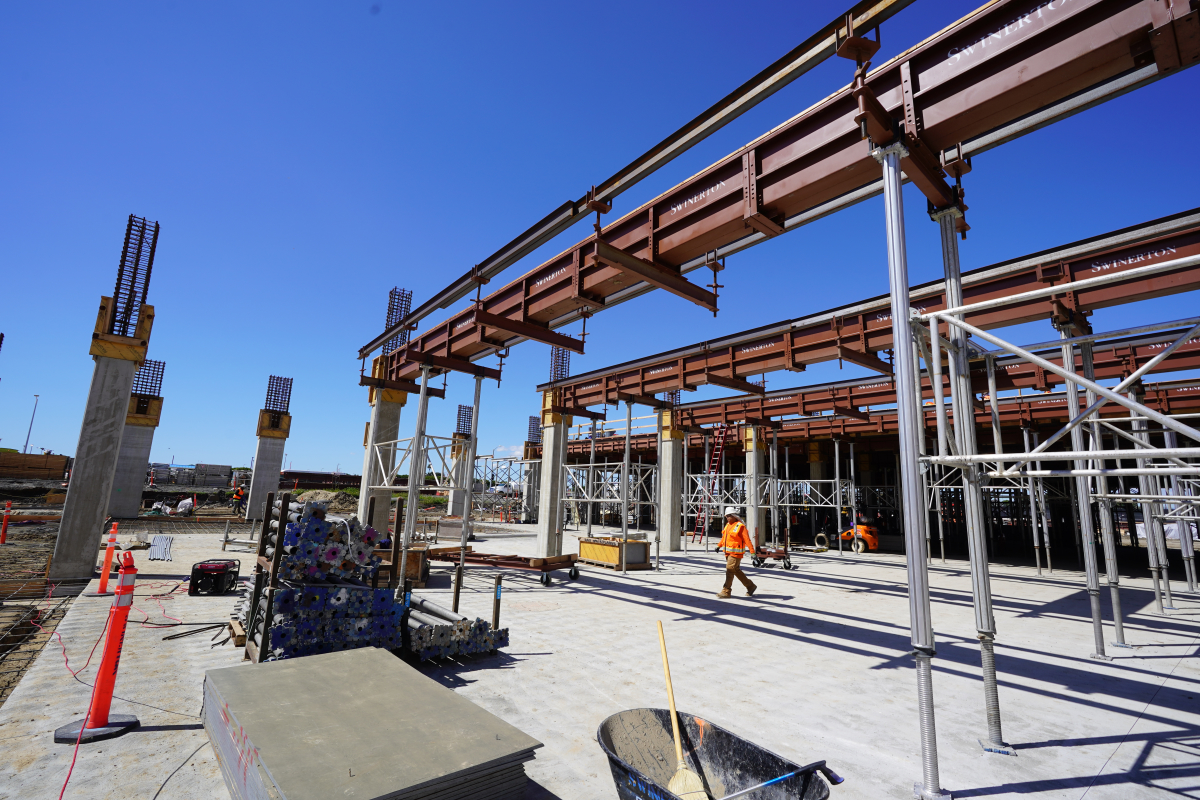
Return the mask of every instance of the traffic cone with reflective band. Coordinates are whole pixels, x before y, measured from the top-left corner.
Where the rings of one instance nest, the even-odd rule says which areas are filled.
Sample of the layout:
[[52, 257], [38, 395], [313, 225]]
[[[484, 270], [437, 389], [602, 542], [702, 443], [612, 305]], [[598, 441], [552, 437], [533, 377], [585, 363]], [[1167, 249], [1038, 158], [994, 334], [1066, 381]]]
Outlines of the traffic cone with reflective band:
[[108, 583], [117, 541], [117, 523], [114, 521], [111, 528], [100, 577], [100, 583], [98, 591], [94, 593], [87, 593], [86, 596], [106, 596], [112, 594], [108, 589]]
[[72, 744], [113, 738], [139, 726], [139, 720], [133, 715], [109, 714], [129, 612], [131, 608], [137, 570], [134, 565], [132, 553], [125, 552], [120, 568], [113, 603], [110, 607], [107, 634], [87, 716], [55, 730], [54, 739], [56, 743]]

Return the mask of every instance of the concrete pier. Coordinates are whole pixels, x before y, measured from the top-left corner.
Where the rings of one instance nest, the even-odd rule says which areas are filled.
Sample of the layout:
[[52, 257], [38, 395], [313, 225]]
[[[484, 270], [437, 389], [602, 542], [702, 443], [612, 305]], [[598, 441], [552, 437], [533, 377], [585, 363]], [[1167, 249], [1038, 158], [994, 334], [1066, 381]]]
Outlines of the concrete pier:
[[[389, 389], [377, 389], [373, 387], [368, 390], [371, 407], [371, 417], [366, 429], [364, 460], [358, 512], [359, 519], [378, 530], [386, 530], [392, 492], [388, 490], [372, 490], [368, 487], [381, 485], [387, 474], [395, 467], [396, 451], [395, 446], [386, 446], [377, 454], [375, 444], [395, 442], [399, 439], [399, 427], [402, 409], [407, 400], [407, 392]], [[375, 497], [374, 515], [368, 520], [369, 499]]]
[[543, 397], [542, 430], [542, 461], [540, 471], [540, 483], [537, 528], [537, 556], [542, 557], [559, 556], [562, 552], [562, 543], [559, 534], [559, 508], [563, 486], [564, 470], [565, 440], [572, 418], [547, 410], [553, 405], [551, 392], [546, 392]]
[[278, 491], [287, 438], [290, 432], [291, 416], [286, 413], [264, 409], [259, 412], [258, 431], [258, 441], [253, 468], [253, 473], [247, 499], [245, 518], [251, 520], [264, 518], [264, 508], [267, 494]]
[[685, 487], [683, 483], [684, 433], [671, 428], [672, 412], [662, 410], [662, 432], [659, 444], [661, 451], [659, 466], [659, 502], [658, 533], [661, 544], [669, 552], [682, 551], [682, 533], [681, 529], [682, 499]]
[[[749, 532], [757, 546], [761, 546], [766, 539], [770, 516], [769, 500], [759, 496], [758, 492], [762, 477], [769, 474], [769, 466], [766, 442], [761, 428], [749, 426], [744, 429], [745, 469], [747, 485], [747, 506], [744, 520]], [[757, 505], [756, 501], [763, 501]]]
[[115, 475], [137, 361], [94, 355], [95, 364], [58, 537], [49, 574], [50, 579], [85, 578], [93, 574]]

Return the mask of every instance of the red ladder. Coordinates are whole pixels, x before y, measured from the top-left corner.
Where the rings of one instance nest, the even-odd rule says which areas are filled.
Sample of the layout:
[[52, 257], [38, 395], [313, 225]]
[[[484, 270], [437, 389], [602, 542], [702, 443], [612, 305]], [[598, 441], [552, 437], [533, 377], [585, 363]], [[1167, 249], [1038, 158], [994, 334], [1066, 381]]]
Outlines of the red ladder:
[[[711, 501], [715, 493], [715, 477], [719, 472], [722, 461], [723, 449], [729, 428], [725, 423], [719, 423], [714, 430], [714, 446], [711, 455], [705, 482], [702, 487], [702, 491], [708, 495], [707, 499]], [[697, 509], [695, 527], [690, 541], [695, 542], [700, 537], [706, 534], [710, 516], [710, 505], [706, 504]]]

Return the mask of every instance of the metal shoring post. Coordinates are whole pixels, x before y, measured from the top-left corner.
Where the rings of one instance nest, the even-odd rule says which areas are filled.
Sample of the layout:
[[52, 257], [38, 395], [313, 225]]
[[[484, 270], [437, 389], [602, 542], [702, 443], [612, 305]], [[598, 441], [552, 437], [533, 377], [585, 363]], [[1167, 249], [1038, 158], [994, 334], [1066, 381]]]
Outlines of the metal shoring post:
[[[1030, 505], [1031, 527], [1035, 557], [1035, 563], [1038, 577], [1042, 576], [1041, 556], [1039, 530], [1039, 517], [1034, 488], [1034, 479], [1026, 477], [1024, 481]], [[1022, 430], [1024, 445], [1024, 450], [1027, 454], [1030, 449], [1029, 429], [1023, 425]]]
[[[1189, 592], [1194, 594], [1197, 590], [1194, 557], [1194, 546], [1192, 540], [1192, 523], [1179, 518], [1176, 522], [1179, 537], [1182, 556], [1185, 569], [1185, 576]], [[1178, 440], [1175, 432], [1164, 430], [1165, 444], [1167, 448], [1174, 448], [1178, 446]], [[1178, 477], [1173, 475], [1170, 479], [1171, 483], [1171, 493], [1175, 495], [1183, 495]], [[1175, 509], [1182, 509], [1182, 505], [1174, 505]]]
[[398, 591], [402, 596], [407, 564], [408, 550], [414, 530], [419, 502], [419, 486], [423, 484], [425, 461], [424, 441], [428, 407], [428, 386], [430, 367], [421, 365], [421, 385], [418, 402], [418, 408], [415, 433], [410, 448], [409, 478], [399, 571], [393, 578], [397, 581]]
[[[1170, 601], [1163, 602], [1157, 545], [1152, 530], [1153, 509], [1149, 502], [1140, 503], [1142, 508], [1146, 546], [1150, 571], [1155, 595], [1156, 610], [1161, 614], [1165, 614], [1164, 608], [1171, 605]], [[1143, 432], [1147, 422], [1135, 418], [1131, 422], [1131, 428], [1135, 437], [1142, 442], [1148, 442], [1148, 435]], [[1138, 475], [1139, 493], [1145, 495], [1152, 494], [1149, 476]], [[1147, 465], [1146, 459], [1139, 457], [1134, 461], [1139, 469], [1145, 469]], [[1131, 512], [1130, 528], [1136, 539], [1136, 520]], [[1136, 393], [1131, 391], [1130, 396], [1136, 399]], [[1139, 447], [1135, 452], [1142, 452]]]
[[[1050, 533], [1051, 518], [1048, 512], [1044, 482], [1040, 476], [1034, 479], [1038, 504], [1038, 509], [1042, 520], [1043, 540], [1047, 569], [1049, 574], [1053, 574]], [[1039, 435], [1036, 430], [1032, 432], [1033, 444], [1036, 449], [1038, 443]], [[1042, 461], [1036, 461], [1035, 466], [1037, 471], [1042, 471]]]
[[760, 463], [758, 451], [758, 427], [751, 424], [749, 428], [750, 436], [750, 447], [746, 457], [746, 470], [749, 474], [747, 479], [746, 504], [747, 517], [752, 520], [751, 538], [756, 553], [760, 544], [759, 523], [760, 495], [759, 497]]
[[[1141, 502], [1149, 563], [1155, 591], [1156, 609], [1162, 615], [1167, 610], [1173, 610], [1173, 602], [1170, 592], [1169, 579], [1159, 554], [1166, 548], [1160, 550], [1154, 522], [1154, 503], [1147, 501]], [[1148, 448], [1149, 444], [1148, 423], [1143, 417], [1132, 415], [1131, 426], [1134, 436]], [[1154, 495], [1152, 477], [1143, 474], [1138, 476], [1139, 493], [1143, 495]], [[1148, 459], [1138, 457], [1136, 461], [1138, 469], [1145, 469], [1148, 465]], [[1129, 397], [1137, 402], [1141, 402], [1135, 390], [1130, 390]], [[1140, 448], [1135, 452], [1144, 453], [1144, 448]], [[1136, 529], [1136, 520], [1131, 525]]]
[[840, 477], [840, 441], [837, 437], [833, 441], [834, 446], [835, 514], [835, 520], [834, 535], [837, 539], [839, 556], [843, 555], [842, 534], [842, 495]]
[[593, 417], [591, 421], [591, 433], [589, 459], [589, 463], [587, 475], [587, 512], [588, 514], [586, 534], [589, 539], [592, 535], [592, 527], [593, 505], [592, 501], [595, 496], [594, 469], [595, 459], [596, 420]]
[[657, 421], [656, 460], [656, 467], [651, 489], [653, 493], [655, 516], [655, 571], [660, 570], [660, 545], [663, 522], [661, 511], [660, 484], [662, 465], [662, 435], [663, 431], [662, 422], [662, 409], [656, 409], [655, 414]]
[[[1122, 611], [1119, 593], [1119, 575], [1110, 501], [1101, 498], [1098, 502], [1098, 510], [1100, 517], [1101, 539], [1105, 559], [1106, 579], [1110, 592], [1115, 640], [1111, 645], [1119, 647], [1127, 647], [1124, 636]], [[1084, 377], [1090, 380], [1095, 381], [1094, 367], [1093, 344], [1090, 340], [1080, 344], [1081, 359]], [[1090, 449], [1103, 450], [1103, 441], [1099, 422], [1094, 417], [1089, 426], [1090, 434]], [[1107, 494], [1107, 478], [1099, 475], [1096, 479], [1098, 487], [1103, 489], [1102, 494]], [[1096, 394], [1088, 389], [1085, 396], [1087, 406], [1091, 407], [1096, 401]], [[1089, 462], [1091, 466], [1103, 468], [1106, 463], [1102, 460]]]
[[850, 440], [849, 445], [850, 450], [849, 455], [850, 494], [851, 516], [851, 529], [854, 539], [858, 540], [857, 490], [856, 475], [856, 469], [854, 451], [854, 442]]
[[622, 574], [627, 574], [626, 555], [628, 536], [629, 495], [629, 481], [631, 453], [632, 402], [627, 400], [626, 428], [624, 446], [624, 455], [621, 473], [622, 540], [621, 555], [620, 559]]
[[[978, 464], [965, 464], [961, 468], [965, 517], [977, 634], [979, 638], [988, 740], [978, 742], [985, 751], [1008, 755], [1016, 754], [1003, 740], [994, 650], [996, 627], [993, 608], [987, 545], [981, 523], [983, 492], [981, 472]], [[954, 414], [954, 434], [959, 454], [978, 454], [967, 335], [955, 325], [948, 325], [947, 336], [955, 350], [947, 352]], [[962, 281], [955, 221], [962, 214], [958, 208], [952, 206], [934, 214], [940, 230], [947, 302], [951, 307], [962, 305]], [[929, 329], [935, 337], [940, 333], [939, 318], [935, 317]], [[995, 398], [994, 375], [989, 382], [989, 393]], [[1001, 445], [998, 437], [994, 442], [999, 452]], [[930, 343], [936, 348], [937, 342], [935, 338]]]
[[995, 371], [994, 355], [987, 355], [986, 360], [989, 401], [991, 416], [994, 451], [998, 454], [1003, 453], [1003, 447], [1000, 426], [1000, 419], [997, 394], [997, 385]]
[[[783, 528], [784, 547], [785, 553], [790, 551], [790, 541], [791, 511], [792, 505], [785, 506]], [[784, 480], [790, 482], [790, 455], [789, 446], [784, 446]], [[791, 495], [791, 491], [789, 488], [789, 499]]]
[[569, 473], [566, 462], [569, 449], [568, 442], [571, 418], [565, 415], [561, 417], [560, 426], [561, 434], [559, 438], [560, 457], [558, 461], [560, 466], [559, 489], [559, 501], [555, 513], [556, 555], [562, 555], [566, 508], [567, 501], [565, 497]]
[[[1072, 507], [1078, 509], [1079, 533], [1086, 576], [1087, 592], [1089, 596], [1096, 650], [1091, 657], [1103, 660], [1112, 660], [1105, 653], [1102, 613], [1099, 595], [1099, 582], [1095, 548], [1095, 529], [1091, 506], [1089, 485], [1087, 477], [1076, 475], [1074, 485], [1077, 502]], [[1068, 379], [1065, 386], [1070, 419], [1074, 417], [1081, 411], [1079, 404], [1079, 386]], [[1073, 344], [1063, 344], [1062, 349], [1062, 360], [1064, 371], [1075, 374], [1075, 353]], [[1072, 449], [1078, 452], [1085, 450], [1083, 442], [1083, 430], [1078, 425], [1071, 430]], [[1076, 460], [1072, 463], [1077, 470], [1085, 469], [1087, 462], [1083, 460]], [[1059, 329], [1061, 339], [1071, 338], [1066, 326]]]
[[773, 548], [778, 548], [778, 530], [779, 526], [778, 511], [778, 431], [773, 429], [770, 449], [769, 500], [771, 515], [771, 544]]
[[936, 651], [932, 624], [927, 563], [921, 552], [924, 544], [926, 521], [922, 499], [919, 457], [921, 432], [913, 400], [919, 390], [911, 358], [906, 357], [904, 341], [912, 337], [909, 325], [909, 287], [905, 239], [900, 158], [908, 153], [900, 142], [873, 151], [873, 156], [882, 164], [892, 320], [896, 352], [895, 365], [903, 499], [901, 510], [904, 519], [911, 633], [916, 663], [918, 706], [922, 759], [922, 782], [914, 785], [914, 796], [931, 800], [951, 797], [941, 789], [937, 751], [931, 660]]
[[[940, 555], [941, 564], [947, 564], [946, 560], [944, 542], [944, 524], [942, 515], [941, 500], [942, 486], [936, 485], [935, 502], [938, 524]], [[936, 482], [940, 485], [940, 476]], [[941, 472], [940, 466], [937, 472]]]
[[[711, 441], [707, 432], [704, 436], [705, 452], [702, 477], [702, 489], [699, 496], [701, 502], [705, 502], [703, 498], [708, 497], [708, 502], [712, 502], [712, 490], [711, 481], [716, 479], [710, 477], [711, 469]], [[708, 519], [708, 505], [697, 506], [697, 515], [703, 515], [703, 523], [701, 527], [705, 553], [709, 552]]]
[[[465, 513], [462, 525], [459, 566], [465, 573], [465, 559], [467, 547], [472, 528], [473, 491], [474, 483], [474, 463], [477, 450], [478, 434], [478, 424], [483, 376], [476, 376], [470, 437], [459, 474], [465, 474], [467, 485], [465, 489], [467, 498]], [[455, 611], [457, 611], [458, 588], [455, 589]]]

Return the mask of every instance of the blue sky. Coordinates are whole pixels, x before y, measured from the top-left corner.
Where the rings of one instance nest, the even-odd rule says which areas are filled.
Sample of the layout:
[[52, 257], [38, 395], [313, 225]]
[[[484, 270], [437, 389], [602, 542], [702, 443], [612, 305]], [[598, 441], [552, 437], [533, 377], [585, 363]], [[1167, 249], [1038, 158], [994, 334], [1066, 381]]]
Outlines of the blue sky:
[[[253, 453], [255, 420], [271, 373], [295, 378], [288, 462], [297, 469], [359, 471], [367, 391], [357, 386], [356, 350], [382, 328], [389, 288], [408, 287], [418, 304], [565, 200], [576, 198], [833, 18], [847, 2], [534, 4], [420, 4], [347, 0], [339, 3], [9, 3], [0, 10], [0, 272], [4, 296], [0, 310], [0, 447], [22, 447], [35, 392], [41, 399], [29, 447], [73, 454], [92, 368], [88, 345], [99, 296], [111, 293], [128, 213], [159, 220], [163, 227], [149, 295], [158, 312], [149, 357], [165, 361], [164, 410], [152, 459], [246, 465]], [[980, 156], [966, 182], [973, 231], [961, 249], [964, 268], [973, 268], [1200, 205], [1200, 165], [1186, 145], [1200, 122], [1200, 71], [1194, 68]], [[574, 373], [883, 293], [887, 288], [881, 199], [877, 198], [729, 259], [719, 318], [661, 291], [597, 316], [589, 324], [588, 354], [572, 358]], [[834, 58], [619, 198], [614, 212], [623, 213], [849, 82], [854, 65]], [[479, 452], [520, 446], [549, 368], [548, 347], [531, 343], [514, 348], [501, 388], [485, 383]], [[884, 27], [879, 63], [971, 10], [975, 4], [919, 0]], [[941, 275], [937, 228], [923, 213], [924, 199], [910, 187], [906, 193], [912, 283]], [[1096, 330], [1195, 314], [1195, 296], [1186, 295], [1096, 313]], [[472, 380], [451, 375], [447, 400], [431, 402], [430, 433], [449, 435], [458, 403], [470, 403]], [[832, 364], [768, 377], [771, 389], [862, 375]], [[579, 225], [503, 276], [508, 280], [587, 234]], [[1054, 338], [1048, 323], [1024, 327], [1019, 338], [1032, 342]], [[724, 393], [706, 388], [688, 400]]]

